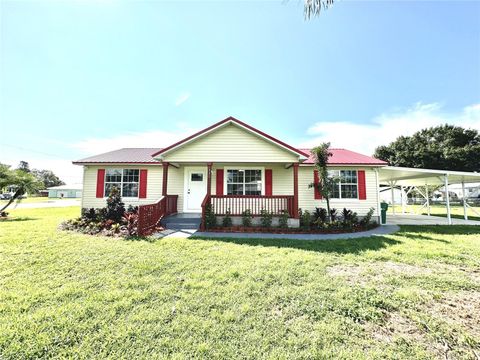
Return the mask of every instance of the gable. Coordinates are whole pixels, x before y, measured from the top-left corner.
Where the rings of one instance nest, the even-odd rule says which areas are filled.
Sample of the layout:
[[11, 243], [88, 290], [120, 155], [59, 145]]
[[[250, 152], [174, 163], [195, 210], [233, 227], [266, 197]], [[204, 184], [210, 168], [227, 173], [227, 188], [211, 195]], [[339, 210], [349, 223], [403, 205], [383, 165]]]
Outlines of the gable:
[[298, 155], [271, 142], [231, 122], [218, 128], [177, 148], [170, 151], [162, 156], [162, 161], [177, 162], [254, 162], [258, 163], [267, 162], [278, 162], [285, 163], [298, 161], [299, 157]]

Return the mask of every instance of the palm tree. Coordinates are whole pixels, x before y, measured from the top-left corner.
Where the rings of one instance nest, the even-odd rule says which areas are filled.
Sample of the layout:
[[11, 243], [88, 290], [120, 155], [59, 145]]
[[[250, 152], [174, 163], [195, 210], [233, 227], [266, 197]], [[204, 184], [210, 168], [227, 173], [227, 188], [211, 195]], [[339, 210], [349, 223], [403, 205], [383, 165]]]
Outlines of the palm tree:
[[0, 214], [2, 212], [16, 200], [20, 200], [21, 196], [27, 193], [34, 193], [42, 188], [42, 183], [37, 180], [32, 174], [21, 170], [11, 170], [2, 166], [0, 169], [0, 189], [1, 189], [7, 186], [12, 186], [16, 189], [13, 195], [6, 205], [0, 210]]
[[320, 15], [321, 11], [329, 8], [333, 5], [334, 1], [335, 0], [304, 0], [304, 15], [307, 20], [311, 19], [312, 17]]

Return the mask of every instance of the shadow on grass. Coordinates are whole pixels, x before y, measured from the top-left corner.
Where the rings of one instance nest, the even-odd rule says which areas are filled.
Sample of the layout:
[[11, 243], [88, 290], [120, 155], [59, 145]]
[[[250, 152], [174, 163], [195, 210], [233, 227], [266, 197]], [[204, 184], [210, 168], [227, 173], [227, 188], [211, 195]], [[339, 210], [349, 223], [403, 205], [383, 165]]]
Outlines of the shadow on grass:
[[400, 231], [395, 233], [402, 236], [406, 236], [405, 232], [406, 233], [415, 234], [423, 234], [427, 233], [431, 234], [448, 235], [459, 235], [480, 234], [480, 226], [476, 225], [402, 225]]
[[375, 236], [363, 238], [330, 240], [307, 240], [285, 239], [272, 239], [250, 238], [217, 238], [201, 237], [191, 237], [192, 240], [211, 241], [217, 241], [242, 245], [258, 246], [282, 248], [289, 248], [309, 251], [333, 253], [344, 254], [355, 254], [370, 250], [379, 250], [400, 243], [400, 241], [382, 236]]
[[[430, 215], [433, 217], [438, 217], [447, 218], [447, 214], [441, 214], [435, 213]], [[471, 216], [469, 215], [467, 220], [480, 221], [480, 217], [478, 216]], [[451, 218], [462, 219], [463, 221], [464, 217], [465, 216], [456, 214], [451, 214]], [[424, 213], [421, 214], [423, 215], [428, 215], [426, 212]]]
[[17, 217], [13, 218], [8, 218], [2, 219], [1, 218], [0, 223], [5, 222], [9, 222], [26, 221], [31, 221], [38, 220], [38, 218], [26, 217]]

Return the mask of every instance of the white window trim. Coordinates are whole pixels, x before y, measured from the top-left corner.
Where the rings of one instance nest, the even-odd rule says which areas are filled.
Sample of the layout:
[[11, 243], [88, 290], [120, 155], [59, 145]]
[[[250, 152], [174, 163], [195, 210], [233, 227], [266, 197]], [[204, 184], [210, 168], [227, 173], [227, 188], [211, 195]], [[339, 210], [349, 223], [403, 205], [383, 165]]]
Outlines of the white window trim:
[[[259, 166], [237, 166], [233, 167], [231, 166], [227, 166], [229, 167], [224, 167], [224, 192], [226, 196], [227, 194], [228, 184], [227, 180], [228, 176], [228, 170], [261, 170], [261, 182], [262, 180], [261, 196], [265, 196], [265, 167]], [[239, 196], [252, 196], [250, 195], [236, 195]]]
[[[360, 201], [359, 199], [358, 172], [360, 170], [354, 169], [331, 169], [328, 171], [338, 171], [339, 173], [342, 171], [355, 171], [357, 180], [356, 184], [357, 190], [357, 197], [355, 198], [342, 198], [341, 189], [341, 181], [339, 184], [339, 192], [340, 198], [330, 198], [331, 201], [336, 202], [349, 202], [349, 201], [353, 202]], [[353, 183], [346, 183], [343, 185], [353, 185]]]
[[[106, 184], [109, 183], [114, 183], [112, 182], [108, 182], [106, 181], [107, 173], [108, 170], [121, 170], [122, 174], [120, 184], [121, 188], [119, 189], [121, 194], [121, 198], [123, 199], [132, 200], [136, 199], [137, 201], [139, 198], [139, 196], [135, 197], [124, 197], [122, 193], [123, 193], [123, 185], [124, 183], [123, 178], [123, 174], [124, 170], [137, 170], [139, 171], [138, 192], [138, 196], [140, 192], [140, 168], [105, 168], [104, 181], [104, 199], [105, 199], [109, 198], [106, 195]], [[128, 183], [133, 183], [131, 182], [125, 182]]]

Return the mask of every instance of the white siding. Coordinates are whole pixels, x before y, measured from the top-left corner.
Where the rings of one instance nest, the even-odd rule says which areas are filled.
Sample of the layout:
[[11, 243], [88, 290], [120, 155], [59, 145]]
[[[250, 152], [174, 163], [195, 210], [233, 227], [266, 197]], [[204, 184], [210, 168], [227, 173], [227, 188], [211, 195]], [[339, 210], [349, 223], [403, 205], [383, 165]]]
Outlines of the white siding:
[[[348, 199], [333, 199], [329, 202], [332, 208], [336, 208], [339, 212], [345, 208], [355, 211], [360, 216], [364, 216], [372, 207], [375, 209], [374, 216], [378, 216], [378, 194], [376, 180], [376, 175], [374, 169], [369, 168], [349, 167], [335, 167], [335, 169], [342, 170], [342, 169], [365, 170], [366, 186], [366, 200]], [[314, 200], [314, 189], [308, 187], [313, 181], [313, 173], [314, 167], [299, 167], [299, 207], [305, 210], [313, 211], [317, 207], [326, 207], [326, 203], [325, 200]]]
[[249, 132], [235, 124], [228, 124], [175, 150], [165, 155], [164, 161], [175, 162], [218, 162], [271, 163], [285, 163], [298, 161], [298, 156], [260, 137]]

